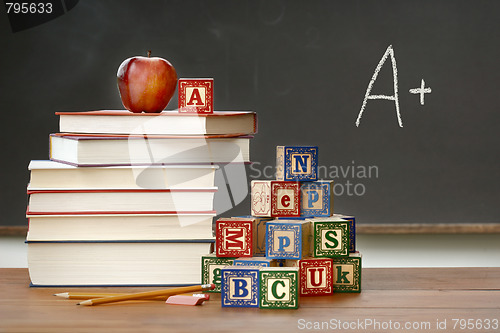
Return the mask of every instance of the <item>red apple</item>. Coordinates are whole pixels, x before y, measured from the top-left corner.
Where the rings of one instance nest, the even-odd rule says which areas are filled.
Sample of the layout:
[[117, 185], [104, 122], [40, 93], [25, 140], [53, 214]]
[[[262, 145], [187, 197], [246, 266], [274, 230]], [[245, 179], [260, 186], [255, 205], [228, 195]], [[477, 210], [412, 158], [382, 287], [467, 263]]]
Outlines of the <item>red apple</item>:
[[147, 57], [138, 56], [126, 59], [120, 66], [117, 73], [118, 86], [122, 102], [126, 109], [132, 112], [137, 113], [143, 112], [152, 113], [161, 112], [167, 106], [175, 91], [177, 83], [177, 75], [174, 67], [167, 60], [157, 57], [150, 57], [150, 51]]

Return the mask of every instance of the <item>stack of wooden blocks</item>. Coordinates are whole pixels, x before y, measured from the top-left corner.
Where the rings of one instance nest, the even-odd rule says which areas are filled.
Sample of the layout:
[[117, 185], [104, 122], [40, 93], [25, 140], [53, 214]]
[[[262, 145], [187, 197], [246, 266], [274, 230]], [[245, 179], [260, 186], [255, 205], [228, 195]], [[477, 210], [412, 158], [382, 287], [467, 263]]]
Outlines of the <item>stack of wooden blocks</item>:
[[215, 283], [217, 287], [214, 292], [221, 292], [221, 305], [226, 307], [298, 308], [300, 296], [317, 296], [348, 292], [357, 293], [361, 292], [361, 254], [356, 250], [355, 239], [355, 217], [333, 213], [333, 181], [318, 180], [318, 147], [277, 146], [277, 180], [255, 180], [251, 182], [252, 216], [225, 218], [218, 219], [216, 223], [216, 253], [202, 257], [202, 283]]

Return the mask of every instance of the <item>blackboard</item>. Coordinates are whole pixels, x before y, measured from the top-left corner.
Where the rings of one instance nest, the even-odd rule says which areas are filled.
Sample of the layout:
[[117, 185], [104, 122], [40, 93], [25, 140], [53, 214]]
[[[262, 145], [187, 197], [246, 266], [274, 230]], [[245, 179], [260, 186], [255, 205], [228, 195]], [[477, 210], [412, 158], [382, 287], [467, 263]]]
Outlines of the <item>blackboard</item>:
[[[2, 154], [1, 225], [25, 225], [27, 166], [30, 160], [48, 158], [48, 134], [58, 130], [58, 120], [53, 112], [122, 108], [116, 85], [116, 70], [126, 57], [145, 54], [147, 50], [172, 62], [181, 77], [214, 77], [214, 101], [217, 110], [256, 110], [259, 116], [259, 132], [251, 143], [251, 159], [255, 162], [248, 170], [248, 179], [272, 178], [276, 145], [318, 145], [319, 149], [320, 177], [336, 181], [334, 211], [356, 215], [359, 223], [476, 223], [499, 222], [500, 210], [499, 128], [500, 36], [500, 1], [395, 0], [391, 1], [343, 1], [327, 0], [305, 1], [87, 1], [74, 2], [58, 18], [14, 33], [5, 12], [0, 15]], [[225, 214], [248, 214], [250, 197]], [[379, 63], [380, 69], [371, 89], [367, 90]], [[360, 122], [355, 126], [366, 96], [367, 100]], [[396, 100], [393, 69], [397, 69], [397, 96]], [[167, 108], [176, 108], [176, 95]], [[400, 124], [395, 102], [399, 105]]]

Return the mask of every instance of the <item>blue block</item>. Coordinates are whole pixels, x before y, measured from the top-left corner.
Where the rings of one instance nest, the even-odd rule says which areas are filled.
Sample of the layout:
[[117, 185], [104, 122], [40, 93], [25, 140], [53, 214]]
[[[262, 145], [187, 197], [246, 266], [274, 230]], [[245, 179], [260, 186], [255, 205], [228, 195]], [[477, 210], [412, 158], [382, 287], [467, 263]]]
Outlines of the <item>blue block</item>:
[[290, 220], [275, 220], [267, 222], [266, 229], [266, 258], [271, 259], [302, 259], [310, 254], [311, 226], [310, 221]]
[[277, 146], [276, 171], [276, 179], [280, 181], [316, 181], [318, 178], [318, 146]]
[[332, 215], [333, 211], [333, 196], [331, 195], [333, 186], [333, 181], [330, 180], [326, 181], [304, 182], [301, 186], [301, 216], [316, 217], [327, 217]]
[[221, 307], [259, 307], [260, 292], [259, 273], [259, 269], [254, 267], [236, 266], [232, 266], [221, 269]]
[[276, 266], [276, 261], [272, 259], [268, 259], [264, 257], [251, 257], [247, 258], [239, 258], [234, 260], [233, 265], [236, 266], [248, 266], [267, 267]]

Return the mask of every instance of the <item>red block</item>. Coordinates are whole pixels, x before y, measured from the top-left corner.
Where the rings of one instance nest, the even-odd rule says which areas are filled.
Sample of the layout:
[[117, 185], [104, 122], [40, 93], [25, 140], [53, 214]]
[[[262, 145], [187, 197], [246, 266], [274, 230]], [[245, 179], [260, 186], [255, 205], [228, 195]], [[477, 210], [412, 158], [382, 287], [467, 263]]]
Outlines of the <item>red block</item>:
[[213, 78], [201, 79], [190, 79], [182, 78], [178, 80], [178, 108], [180, 113], [195, 113], [208, 114], [213, 113]]
[[216, 257], [253, 257], [256, 247], [256, 224], [254, 219], [241, 220], [234, 218], [222, 218], [217, 220], [216, 225]]
[[329, 258], [307, 258], [299, 261], [300, 286], [299, 287], [301, 296], [308, 296], [331, 295], [333, 294], [333, 259]]
[[296, 217], [300, 216], [300, 182], [283, 182], [273, 181], [271, 184], [271, 216], [276, 217]]

